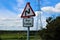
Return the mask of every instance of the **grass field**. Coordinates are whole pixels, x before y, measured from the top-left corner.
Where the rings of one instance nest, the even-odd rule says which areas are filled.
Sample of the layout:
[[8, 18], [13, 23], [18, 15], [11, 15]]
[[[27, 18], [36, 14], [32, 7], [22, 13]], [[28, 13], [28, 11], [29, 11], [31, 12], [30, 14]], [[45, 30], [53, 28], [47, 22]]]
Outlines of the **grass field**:
[[[4, 33], [0, 35], [0, 40], [27, 40], [27, 34], [25, 33]], [[35, 40], [37, 37], [37, 40], [40, 40], [40, 36], [38, 35], [30, 35], [30, 40]]]

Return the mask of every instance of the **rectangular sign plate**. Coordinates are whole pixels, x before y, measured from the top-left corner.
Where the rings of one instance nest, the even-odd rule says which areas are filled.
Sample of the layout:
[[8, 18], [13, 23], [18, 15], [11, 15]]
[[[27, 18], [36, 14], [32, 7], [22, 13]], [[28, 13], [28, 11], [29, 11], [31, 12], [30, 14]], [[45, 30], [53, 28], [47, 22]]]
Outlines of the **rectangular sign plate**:
[[23, 27], [33, 27], [33, 18], [24, 18], [23, 21]]

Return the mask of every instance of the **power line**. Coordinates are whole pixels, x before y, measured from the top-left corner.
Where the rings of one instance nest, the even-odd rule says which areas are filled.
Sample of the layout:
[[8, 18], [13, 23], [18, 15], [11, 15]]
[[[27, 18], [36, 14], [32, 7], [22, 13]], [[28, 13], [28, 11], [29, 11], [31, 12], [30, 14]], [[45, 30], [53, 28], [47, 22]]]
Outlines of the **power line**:
[[39, 17], [41, 27], [40, 25], [41, 30], [43, 26], [42, 24], [42, 21], [41, 16], [42, 18], [41, 13], [41, 6], [40, 8], [41, 4], [40, 6], [40, 0], [38, 0], [38, 11], [40, 11], [40, 17], [39, 15], [40, 19]]

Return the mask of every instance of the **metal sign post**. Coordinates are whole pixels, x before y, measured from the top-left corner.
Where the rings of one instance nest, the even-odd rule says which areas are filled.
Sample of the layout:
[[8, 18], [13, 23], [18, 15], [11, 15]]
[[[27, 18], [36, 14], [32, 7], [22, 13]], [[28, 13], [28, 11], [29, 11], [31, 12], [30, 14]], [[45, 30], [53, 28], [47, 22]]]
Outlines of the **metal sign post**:
[[29, 36], [30, 27], [28, 27], [27, 34], [27, 40], [30, 40], [30, 34]]
[[27, 33], [27, 40], [31, 40], [30, 39], [29, 35], [30, 27], [33, 27], [33, 18], [31, 17], [35, 16], [35, 14], [31, 7], [29, 1], [26, 5], [24, 10], [21, 16], [22, 19], [23, 17], [23, 27], [27, 27], [28, 28]]
[[33, 20], [34, 22], [33, 18], [26, 18], [24, 19], [23, 20], [23, 27], [27, 27], [27, 40], [30, 40], [30, 34], [29, 36], [30, 27], [33, 27]]

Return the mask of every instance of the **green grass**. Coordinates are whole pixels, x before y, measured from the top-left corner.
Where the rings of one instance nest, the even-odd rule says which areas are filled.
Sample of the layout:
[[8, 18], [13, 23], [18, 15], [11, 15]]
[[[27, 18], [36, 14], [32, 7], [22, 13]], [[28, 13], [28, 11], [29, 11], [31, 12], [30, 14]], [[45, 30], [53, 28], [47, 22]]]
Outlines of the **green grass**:
[[[6, 34], [1, 34], [0, 37], [2, 40], [19, 40], [17, 39], [26, 40], [27, 38], [26, 33], [24, 34], [19, 34], [13, 33], [10, 33]], [[35, 36], [30, 36], [30, 40], [35, 40]]]

